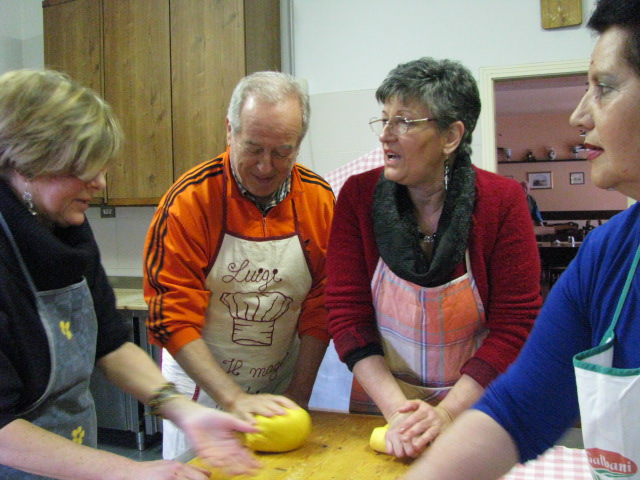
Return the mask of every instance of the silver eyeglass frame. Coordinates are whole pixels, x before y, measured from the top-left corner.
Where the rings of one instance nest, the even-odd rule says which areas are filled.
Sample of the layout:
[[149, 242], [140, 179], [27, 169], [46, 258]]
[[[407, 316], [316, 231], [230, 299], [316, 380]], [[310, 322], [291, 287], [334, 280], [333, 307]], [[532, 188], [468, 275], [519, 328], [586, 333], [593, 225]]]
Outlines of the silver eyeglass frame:
[[431, 118], [427, 117], [420, 119], [411, 120], [401, 116], [394, 116], [386, 119], [374, 117], [369, 120], [369, 125], [373, 133], [378, 136], [383, 134], [384, 128], [390, 125], [390, 132], [392, 135], [399, 136], [406, 134], [414, 123], [423, 122], [436, 121], [438, 118]]

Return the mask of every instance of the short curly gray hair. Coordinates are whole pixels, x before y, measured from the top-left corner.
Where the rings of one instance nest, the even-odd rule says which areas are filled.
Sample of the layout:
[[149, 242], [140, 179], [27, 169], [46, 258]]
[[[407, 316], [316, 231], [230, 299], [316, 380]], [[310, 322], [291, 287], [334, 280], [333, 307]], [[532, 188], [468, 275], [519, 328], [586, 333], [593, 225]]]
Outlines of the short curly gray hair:
[[376, 99], [382, 104], [392, 97], [397, 97], [405, 103], [410, 100], [417, 100], [427, 106], [432, 117], [437, 118], [437, 124], [440, 131], [444, 132], [453, 122], [460, 121], [465, 125], [465, 131], [458, 150], [470, 156], [472, 135], [477, 123], [481, 107], [480, 97], [476, 81], [468, 69], [459, 62], [447, 59], [439, 60], [429, 57], [424, 57], [419, 59], [402, 64], [391, 70], [376, 92]]
[[242, 127], [240, 117], [243, 106], [248, 98], [254, 97], [271, 104], [277, 103], [288, 97], [298, 98], [302, 112], [302, 127], [299, 144], [303, 139], [309, 127], [310, 109], [309, 95], [296, 78], [288, 74], [278, 72], [266, 71], [254, 73], [243, 78], [236, 86], [232, 94], [227, 115], [230, 125], [234, 134], [240, 133]]

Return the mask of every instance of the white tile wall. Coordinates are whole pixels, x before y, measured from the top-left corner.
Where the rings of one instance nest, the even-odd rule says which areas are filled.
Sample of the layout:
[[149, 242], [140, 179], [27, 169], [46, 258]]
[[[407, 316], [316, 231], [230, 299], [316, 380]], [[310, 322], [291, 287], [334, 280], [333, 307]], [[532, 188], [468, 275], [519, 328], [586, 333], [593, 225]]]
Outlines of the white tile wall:
[[100, 218], [100, 207], [91, 207], [87, 212], [87, 216], [91, 225], [102, 254], [102, 262], [106, 271], [109, 276], [133, 276], [138, 277], [142, 276], [142, 263], [144, 242], [156, 207], [116, 207], [116, 218]]
[[314, 170], [319, 174], [323, 175], [376, 148], [378, 144], [377, 138], [371, 131], [368, 124], [370, 118], [380, 114], [380, 108], [375, 99], [375, 90], [363, 90], [349, 91], [321, 94], [311, 96], [311, 120], [309, 133], [305, 141], [308, 145], [308, 152], [311, 156]]

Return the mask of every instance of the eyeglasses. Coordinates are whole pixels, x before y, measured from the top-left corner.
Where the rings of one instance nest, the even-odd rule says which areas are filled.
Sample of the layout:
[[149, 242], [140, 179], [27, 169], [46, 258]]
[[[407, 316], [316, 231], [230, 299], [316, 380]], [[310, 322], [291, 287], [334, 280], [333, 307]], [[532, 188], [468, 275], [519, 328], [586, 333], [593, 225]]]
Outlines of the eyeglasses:
[[399, 116], [395, 116], [390, 118], [372, 118], [369, 123], [370, 127], [374, 134], [381, 135], [385, 127], [389, 125], [391, 135], [400, 136], [406, 134], [413, 123], [434, 121], [438, 119], [434, 118], [425, 118], [412, 120]]

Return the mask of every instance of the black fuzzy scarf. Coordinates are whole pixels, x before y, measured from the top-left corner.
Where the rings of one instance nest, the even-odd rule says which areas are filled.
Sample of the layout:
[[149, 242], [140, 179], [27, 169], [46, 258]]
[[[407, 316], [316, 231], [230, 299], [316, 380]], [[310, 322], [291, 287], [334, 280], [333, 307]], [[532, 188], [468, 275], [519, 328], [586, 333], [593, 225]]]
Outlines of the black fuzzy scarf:
[[420, 246], [420, 235], [414, 213], [414, 207], [411, 201], [406, 187], [385, 179], [383, 171], [374, 193], [372, 212], [375, 236], [381, 257], [392, 271], [401, 278], [423, 287], [434, 287], [449, 282], [454, 269], [464, 258], [475, 200], [475, 174], [469, 157], [460, 155], [454, 163], [447, 193], [438, 225], [432, 258], [430, 262]]

